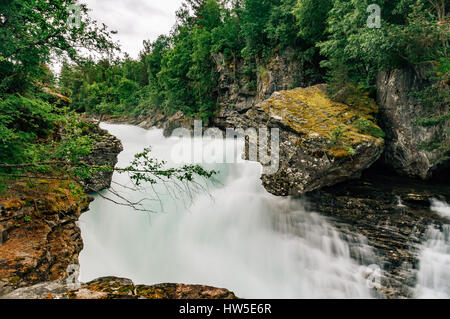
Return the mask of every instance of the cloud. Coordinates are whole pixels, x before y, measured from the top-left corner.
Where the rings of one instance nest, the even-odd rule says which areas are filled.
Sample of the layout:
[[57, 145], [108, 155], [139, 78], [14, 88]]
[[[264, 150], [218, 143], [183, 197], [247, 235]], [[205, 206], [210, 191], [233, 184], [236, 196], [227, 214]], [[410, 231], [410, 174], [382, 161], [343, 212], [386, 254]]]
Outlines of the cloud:
[[89, 15], [100, 23], [104, 23], [111, 29], [119, 32], [113, 38], [121, 44], [123, 51], [128, 53], [132, 57], [136, 58], [143, 47], [142, 40], [154, 40], [161, 34], [168, 34], [175, 22], [175, 12], [181, 6], [182, 0], [117, 0], [113, 1], [109, 0], [84, 0], [79, 1], [86, 4], [91, 10]]

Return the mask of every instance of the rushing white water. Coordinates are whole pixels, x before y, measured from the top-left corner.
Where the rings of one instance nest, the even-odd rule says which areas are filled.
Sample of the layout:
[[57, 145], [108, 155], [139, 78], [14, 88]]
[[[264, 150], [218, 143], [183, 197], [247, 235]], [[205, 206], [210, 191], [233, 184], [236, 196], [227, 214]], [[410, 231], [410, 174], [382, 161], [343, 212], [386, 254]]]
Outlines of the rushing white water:
[[[420, 262], [418, 275], [417, 279], [418, 283], [416, 290], [416, 294], [418, 298], [434, 299], [435, 298], [450, 298], [450, 225], [443, 225], [441, 230], [434, 226], [430, 226], [427, 232], [427, 240], [422, 250], [419, 258]], [[433, 200], [431, 208], [437, 213], [443, 217], [450, 217], [450, 204], [437, 200]]]
[[447, 203], [436, 199], [432, 199], [431, 204], [431, 209], [439, 215], [444, 218], [450, 218], [450, 205]]
[[404, 208], [407, 206], [405, 205], [404, 205], [402, 201], [400, 196], [396, 196], [397, 206], [398, 207]]
[[[99, 197], [91, 204], [91, 210], [80, 218], [84, 248], [80, 255], [80, 280], [84, 282], [103, 276], [111, 275], [129, 278], [138, 284], [153, 284], [167, 282], [209, 285], [228, 288], [242, 298], [371, 298], [371, 293], [366, 281], [361, 274], [359, 265], [350, 257], [350, 249], [337, 230], [330, 225], [325, 218], [315, 213], [305, 212], [299, 202], [285, 198], [276, 197], [266, 192], [260, 182], [261, 166], [256, 163], [246, 162], [239, 164], [223, 164], [208, 168], [220, 169], [220, 179], [223, 185], [213, 187], [210, 191], [212, 198], [206, 194], [198, 194], [186, 208], [186, 201], [163, 196], [164, 213], [152, 214], [136, 212], [129, 208], [118, 206]], [[172, 162], [170, 153], [178, 139], [165, 139], [160, 130], [144, 130], [133, 126], [104, 124], [105, 128], [122, 140], [124, 151], [119, 158], [119, 166], [126, 166], [135, 154], [145, 147], [152, 146], [152, 156]], [[127, 182], [127, 176], [114, 174], [114, 181]], [[360, 255], [367, 253], [362, 246]]]

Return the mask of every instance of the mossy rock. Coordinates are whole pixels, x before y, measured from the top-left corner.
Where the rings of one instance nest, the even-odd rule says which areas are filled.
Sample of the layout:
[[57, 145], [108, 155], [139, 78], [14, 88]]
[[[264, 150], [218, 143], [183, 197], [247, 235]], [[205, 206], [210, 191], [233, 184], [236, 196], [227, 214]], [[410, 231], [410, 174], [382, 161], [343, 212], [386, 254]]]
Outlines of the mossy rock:
[[[369, 142], [373, 142], [383, 136], [382, 131], [374, 122], [374, 116], [378, 112], [378, 108], [375, 102], [368, 97], [360, 100], [365, 102], [358, 106], [356, 102], [351, 106], [331, 100], [327, 93], [325, 84], [318, 85], [306, 88], [298, 88], [291, 90], [276, 92], [268, 99], [258, 105], [258, 107], [268, 114], [274, 119], [289, 127], [299, 134], [307, 139], [324, 139], [329, 141], [328, 152], [331, 156], [338, 157], [344, 157], [352, 155], [352, 148], [362, 143]], [[369, 129], [363, 129], [358, 125], [361, 121], [368, 123]], [[303, 145], [300, 140], [297, 145]], [[376, 133], [371, 135], [372, 131]], [[378, 142], [382, 143], [382, 139]]]

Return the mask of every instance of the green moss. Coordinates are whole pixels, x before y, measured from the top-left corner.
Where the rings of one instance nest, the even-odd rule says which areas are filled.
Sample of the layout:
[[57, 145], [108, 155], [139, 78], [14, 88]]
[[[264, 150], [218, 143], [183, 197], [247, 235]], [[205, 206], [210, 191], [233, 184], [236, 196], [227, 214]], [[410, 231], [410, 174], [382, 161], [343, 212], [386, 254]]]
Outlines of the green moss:
[[270, 78], [268, 69], [263, 66], [261, 66], [258, 68], [258, 72], [263, 83], [265, 87], [268, 87], [270, 83]]
[[122, 287], [116, 292], [121, 295], [126, 295], [131, 292], [132, 292], [134, 287], [132, 286], [125, 286], [123, 287]]
[[[354, 105], [350, 106], [339, 102], [333, 101], [328, 97], [326, 90], [326, 85], [316, 85], [316, 86], [305, 88], [298, 88], [286, 91], [281, 91], [259, 105], [263, 110], [301, 134], [313, 138], [322, 138], [330, 141], [329, 150], [330, 155], [338, 157], [349, 156], [356, 145], [365, 142], [373, 142], [383, 136], [382, 131], [377, 125], [373, 123], [374, 115], [378, 110], [378, 108], [373, 100], [363, 99], [363, 103], [357, 105], [357, 99], [353, 100]], [[368, 130], [363, 131], [354, 123], [359, 120], [369, 123]]]
[[20, 277], [19, 276], [15, 276], [11, 278], [10, 281], [12, 284], [16, 284], [20, 281]]

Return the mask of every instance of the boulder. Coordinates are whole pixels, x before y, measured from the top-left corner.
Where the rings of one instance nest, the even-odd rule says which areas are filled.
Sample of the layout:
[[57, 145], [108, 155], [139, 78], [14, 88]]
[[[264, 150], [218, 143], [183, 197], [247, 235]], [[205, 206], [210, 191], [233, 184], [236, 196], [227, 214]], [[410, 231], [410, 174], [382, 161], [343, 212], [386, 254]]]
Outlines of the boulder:
[[276, 92], [268, 99], [252, 108], [243, 115], [233, 110], [227, 109], [216, 118], [216, 125], [222, 128], [256, 128], [265, 127], [279, 129], [280, 142], [279, 151], [279, 170], [274, 174], [263, 174], [262, 179], [265, 188], [272, 194], [284, 196], [288, 195], [299, 196], [307, 192], [327, 186], [333, 185], [346, 180], [360, 177], [362, 171], [366, 169], [379, 159], [383, 151], [384, 144], [382, 131], [374, 122], [374, 115], [377, 111], [377, 105], [372, 101], [366, 105], [356, 106], [350, 106], [330, 100], [326, 92], [326, 85], [318, 85], [310, 87]]
[[78, 219], [82, 212], [87, 211], [91, 197], [84, 195], [80, 186], [65, 180], [36, 180], [32, 187], [27, 186], [27, 180], [18, 180], [10, 184], [9, 193], [0, 197], [0, 206], [4, 207], [3, 212], [0, 216], [0, 231], [3, 235], [3, 240], [0, 245], [0, 295], [7, 293], [14, 289], [66, 277], [66, 270], [69, 265], [78, 264], [78, 256], [83, 247], [80, 230], [77, 224]]

